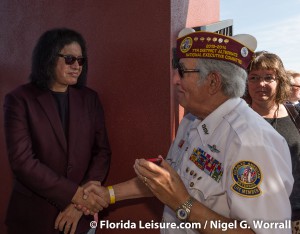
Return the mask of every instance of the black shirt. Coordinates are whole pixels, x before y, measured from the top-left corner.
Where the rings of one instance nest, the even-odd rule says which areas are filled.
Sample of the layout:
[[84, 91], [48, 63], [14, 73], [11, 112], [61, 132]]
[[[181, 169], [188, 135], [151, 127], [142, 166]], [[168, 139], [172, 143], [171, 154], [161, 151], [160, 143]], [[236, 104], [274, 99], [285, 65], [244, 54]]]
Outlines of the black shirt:
[[68, 124], [68, 110], [69, 106], [68, 97], [68, 91], [64, 92], [57, 92], [51, 91], [52, 94], [56, 102], [57, 106], [57, 107], [61, 121], [66, 137], [67, 136]]

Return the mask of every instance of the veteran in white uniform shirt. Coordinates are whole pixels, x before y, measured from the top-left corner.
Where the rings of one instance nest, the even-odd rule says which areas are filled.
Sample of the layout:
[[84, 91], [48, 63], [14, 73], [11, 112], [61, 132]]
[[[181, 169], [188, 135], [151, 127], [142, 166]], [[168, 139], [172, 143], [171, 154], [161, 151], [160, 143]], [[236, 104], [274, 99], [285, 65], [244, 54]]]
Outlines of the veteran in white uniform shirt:
[[177, 72], [174, 76], [178, 100], [188, 113], [180, 123], [176, 137], [165, 160], [159, 166], [143, 159], [137, 159], [134, 167], [137, 174], [137, 178], [105, 188], [93, 185], [85, 189], [89, 192], [95, 192], [108, 202], [112, 204], [116, 201], [146, 196], [156, 196], [165, 206], [162, 222], [160, 226], [161, 232], [170, 234], [179, 233], [237, 233], [286, 234], [291, 233], [290, 221], [291, 217], [291, 208], [289, 200], [293, 185], [293, 181], [289, 148], [284, 138], [280, 135], [259, 115], [251, 109], [242, 98], [245, 91], [247, 75], [246, 70], [252, 59], [253, 52], [256, 47], [256, 39], [249, 35], [238, 35], [233, 38], [209, 32], [203, 32], [186, 29], [181, 32], [177, 42]]
[[[288, 201], [293, 182], [289, 157], [289, 152], [285, 140], [264, 121], [242, 100], [238, 98], [228, 100], [202, 121], [191, 114], [186, 115], [182, 121], [178, 130], [176, 138], [171, 147], [166, 160], [177, 171], [184, 183], [190, 195], [204, 205], [220, 215], [245, 222], [233, 224], [232, 229], [237, 229], [238, 225], [246, 228], [248, 224], [257, 233], [290, 233], [289, 224], [291, 210]], [[180, 222], [173, 210], [166, 206], [163, 214], [165, 222]], [[176, 230], [166, 229], [161, 233], [199, 233], [194, 230], [180, 229]], [[208, 219], [206, 224], [222, 231], [221, 222], [214, 222]], [[224, 226], [223, 231], [229, 231]]]

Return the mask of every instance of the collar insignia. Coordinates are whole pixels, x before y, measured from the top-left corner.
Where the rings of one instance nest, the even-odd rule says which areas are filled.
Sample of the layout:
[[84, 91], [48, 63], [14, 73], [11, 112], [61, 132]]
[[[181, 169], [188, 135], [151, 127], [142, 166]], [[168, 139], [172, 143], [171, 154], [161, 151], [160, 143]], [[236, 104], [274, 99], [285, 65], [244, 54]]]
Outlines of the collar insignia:
[[208, 130], [205, 123], [204, 125], [203, 123], [202, 128], [205, 134], [209, 134]]

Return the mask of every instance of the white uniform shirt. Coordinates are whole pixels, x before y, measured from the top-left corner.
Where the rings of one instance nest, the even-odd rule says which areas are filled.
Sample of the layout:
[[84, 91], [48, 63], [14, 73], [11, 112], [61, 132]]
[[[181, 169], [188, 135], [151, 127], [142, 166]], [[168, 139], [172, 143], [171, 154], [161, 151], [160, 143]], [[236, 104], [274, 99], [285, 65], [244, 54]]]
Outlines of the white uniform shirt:
[[[290, 153], [285, 139], [280, 135], [260, 116], [255, 112], [240, 98], [236, 98], [226, 101], [202, 121], [190, 114], [186, 115], [181, 122], [175, 139], [168, 153], [167, 160], [178, 173], [182, 179], [191, 196], [212, 210], [226, 217], [247, 222], [256, 233], [291, 233], [289, 227], [285, 229], [276, 228], [271, 222], [276, 222], [276, 226], [288, 219], [284, 227], [288, 225], [291, 215], [291, 209], [289, 199], [293, 185]], [[163, 222], [181, 223], [176, 217], [175, 213], [165, 205], [163, 217]], [[161, 233], [198, 233], [191, 229], [161, 229]], [[255, 228], [253, 220], [263, 221], [264, 228]], [[211, 221], [207, 220], [207, 225], [211, 225]]]

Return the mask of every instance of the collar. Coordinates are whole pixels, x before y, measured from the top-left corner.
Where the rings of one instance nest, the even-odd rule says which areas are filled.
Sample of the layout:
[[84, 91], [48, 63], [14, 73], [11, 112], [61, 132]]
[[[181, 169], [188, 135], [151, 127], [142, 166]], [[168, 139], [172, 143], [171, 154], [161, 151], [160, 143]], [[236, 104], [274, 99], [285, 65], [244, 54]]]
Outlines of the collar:
[[[205, 118], [203, 121], [198, 122], [197, 127], [198, 132], [200, 136], [210, 136], [224, 119], [228, 115], [243, 101], [241, 98], [231, 98], [226, 101], [222, 104]], [[196, 123], [198, 121], [195, 121], [195, 125]]]

